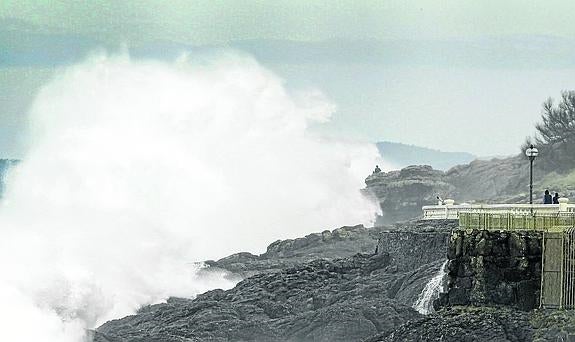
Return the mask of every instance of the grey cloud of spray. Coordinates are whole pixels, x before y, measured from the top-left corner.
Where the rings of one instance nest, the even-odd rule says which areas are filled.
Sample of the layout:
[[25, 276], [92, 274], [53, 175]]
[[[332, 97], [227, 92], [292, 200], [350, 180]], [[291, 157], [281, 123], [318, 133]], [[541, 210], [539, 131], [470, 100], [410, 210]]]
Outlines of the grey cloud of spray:
[[194, 262], [242, 251], [262, 252], [268, 242], [349, 224], [371, 223], [378, 207], [359, 193], [365, 175], [379, 159], [375, 145], [324, 140], [310, 132], [309, 124], [328, 120], [335, 107], [314, 90], [293, 95], [285, 90], [282, 80], [249, 57], [229, 54], [210, 60], [195, 61], [184, 57], [174, 62], [136, 61], [127, 56], [96, 56], [80, 64], [60, 71], [39, 93], [30, 112], [30, 149], [21, 163], [8, 175], [8, 189], [0, 210], [0, 320], [5, 328], [0, 333], [2, 341], [82, 341], [85, 328], [92, 328], [110, 319], [134, 313], [142, 305], [161, 301], [170, 296], [192, 296], [212, 288], [228, 288], [235, 285], [221, 274], [201, 277]]

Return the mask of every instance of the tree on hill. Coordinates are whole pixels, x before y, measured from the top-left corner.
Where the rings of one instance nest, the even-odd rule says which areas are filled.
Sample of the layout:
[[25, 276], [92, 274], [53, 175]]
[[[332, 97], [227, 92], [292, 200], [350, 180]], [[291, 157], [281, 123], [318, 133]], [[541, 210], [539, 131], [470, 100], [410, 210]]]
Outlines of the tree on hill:
[[537, 135], [535, 139], [535, 143], [540, 150], [542, 159], [549, 164], [545, 165], [557, 171], [564, 171], [572, 169], [575, 165], [575, 91], [562, 91], [560, 100], [557, 104], [550, 98], [543, 103], [542, 116], [542, 121], [536, 125]]

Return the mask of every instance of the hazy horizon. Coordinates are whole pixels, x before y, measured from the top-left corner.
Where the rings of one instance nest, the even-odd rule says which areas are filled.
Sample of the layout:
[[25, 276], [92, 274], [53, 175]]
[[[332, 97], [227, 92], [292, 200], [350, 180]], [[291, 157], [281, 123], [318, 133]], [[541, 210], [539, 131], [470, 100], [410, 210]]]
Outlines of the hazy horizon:
[[176, 1], [170, 6], [160, 6], [151, 0], [134, 3], [64, 1], [48, 5], [33, 1], [3, 2], [0, 6], [0, 83], [0, 157], [22, 157], [30, 138], [25, 135], [26, 114], [38, 90], [54, 76], [58, 69], [84, 61], [87, 55], [106, 51], [111, 55], [128, 52], [135, 59], [175, 60], [182, 54], [203, 55], [232, 50], [253, 56], [257, 61], [282, 77], [288, 90], [311, 88], [321, 91], [338, 108], [329, 122], [314, 126], [314, 130], [326, 136], [367, 142], [392, 141], [447, 151], [468, 152], [480, 156], [516, 154], [525, 137], [534, 133], [534, 124], [539, 120], [541, 103], [549, 97], [558, 98], [561, 90], [571, 89], [575, 70], [575, 28], [568, 17], [575, 5], [563, 2], [535, 2], [528, 5], [515, 1], [502, 4], [494, 2], [446, 2], [442, 4], [420, 0], [413, 3], [368, 1], [332, 4], [324, 1], [307, 2], [303, 1], [264, 3], [249, 1], [220, 2], [200, 1]]

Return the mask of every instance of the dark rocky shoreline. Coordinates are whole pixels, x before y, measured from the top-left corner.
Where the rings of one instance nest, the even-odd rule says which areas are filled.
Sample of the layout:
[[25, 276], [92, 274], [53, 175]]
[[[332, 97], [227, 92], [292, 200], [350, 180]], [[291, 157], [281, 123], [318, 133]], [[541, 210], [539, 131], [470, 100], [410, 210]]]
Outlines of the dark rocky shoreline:
[[[166, 303], [142, 308], [136, 315], [109, 322], [98, 328], [94, 338], [95, 342], [209, 341], [360, 341], [381, 332], [390, 332], [407, 321], [424, 317], [411, 307], [425, 284], [438, 270], [443, 260], [433, 260], [427, 265], [406, 268], [403, 264], [407, 257], [392, 256], [384, 250], [375, 255], [375, 250], [381, 235], [392, 231], [396, 236], [402, 227], [394, 226], [371, 228], [353, 226], [309, 235], [304, 238], [273, 242], [264, 254], [258, 256], [247, 253], [239, 253], [217, 261], [208, 261], [206, 271], [223, 269], [244, 279], [229, 291], [218, 290], [210, 291], [193, 299], [172, 298]], [[436, 228], [429, 226], [417, 228], [421, 230]]]
[[188, 341], [357, 341], [382, 331], [391, 331], [406, 321], [420, 316], [415, 310], [390, 298], [386, 287], [395, 276], [384, 271], [389, 265], [389, 257], [382, 255], [369, 255], [359, 254], [349, 258], [330, 260], [320, 259], [276, 272], [258, 274], [241, 281], [232, 291], [212, 290], [199, 296], [193, 300], [173, 299], [166, 303], [145, 308], [136, 315], [105, 324], [97, 330], [105, 338], [98, 341]]
[[[194, 299], [171, 298], [166, 303], [144, 307], [135, 315], [108, 322], [93, 332], [95, 342], [288, 341], [300, 342], [323, 341], [558, 341], [575, 333], [575, 313], [563, 311], [528, 311], [489, 302], [472, 302], [470, 307], [445, 304], [436, 312], [426, 316], [417, 312], [413, 307], [424, 287], [437, 273], [449, 254], [453, 259], [457, 253], [441, 242], [462, 233], [452, 231], [458, 225], [452, 221], [412, 221], [392, 226], [366, 228], [362, 226], [344, 227], [292, 240], [275, 241], [263, 255], [239, 253], [217, 261], [207, 261], [205, 272], [226, 270], [232, 275], [243, 279], [233, 289], [208, 291]], [[505, 252], [519, 258], [523, 257], [508, 246], [517, 245], [520, 252], [523, 244], [507, 237]], [[476, 243], [474, 238], [473, 247], [479, 245], [478, 253], [487, 253], [482, 244]], [[455, 264], [446, 267], [453, 275]], [[522, 252], [531, 254], [529, 247]]]

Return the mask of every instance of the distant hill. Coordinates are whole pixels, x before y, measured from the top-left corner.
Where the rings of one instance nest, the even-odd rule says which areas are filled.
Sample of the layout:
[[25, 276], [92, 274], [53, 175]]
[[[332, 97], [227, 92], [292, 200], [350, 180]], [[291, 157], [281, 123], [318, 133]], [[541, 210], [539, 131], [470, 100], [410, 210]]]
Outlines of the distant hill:
[[444, 152], [437, 150], [417, 146], [391, 142], [378, 142], [376, 144], [380, 154], [387, 161], [398, 168], [402, 168], [411, 165], [430, 165], [435, 169], [445, 171], [456, 165], [467, 164], [476, 159], [475, 155], [465, 152]]

